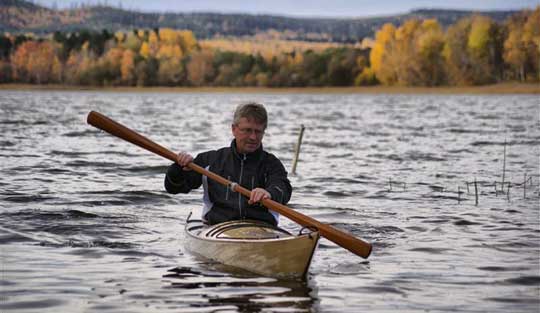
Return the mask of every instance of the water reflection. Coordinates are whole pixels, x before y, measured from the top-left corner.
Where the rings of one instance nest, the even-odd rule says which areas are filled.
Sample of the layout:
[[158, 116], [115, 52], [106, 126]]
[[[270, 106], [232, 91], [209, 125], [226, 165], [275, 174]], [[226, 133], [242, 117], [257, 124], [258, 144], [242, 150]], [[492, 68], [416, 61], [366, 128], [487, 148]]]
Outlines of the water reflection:
[[269, 311], [292, 312], [311, 312], [317, 301], [315, 284], [314, 279], [290, 281], [277, 280], [273, 278], [260, 277], [241, 270], [214, 263], [199, 263], [200, 268], [178, 267], [169, 270], [169, 273], [164, 276], [170, 284], [168, 288], [193, 290], [204, 298], [208, 302], [195, 304], [192, 306], [199, 309], [207, 308], [213, 311], [217, 309], [222, 310], [227, 307], [232, 307], [237, 312], [260, 312]]

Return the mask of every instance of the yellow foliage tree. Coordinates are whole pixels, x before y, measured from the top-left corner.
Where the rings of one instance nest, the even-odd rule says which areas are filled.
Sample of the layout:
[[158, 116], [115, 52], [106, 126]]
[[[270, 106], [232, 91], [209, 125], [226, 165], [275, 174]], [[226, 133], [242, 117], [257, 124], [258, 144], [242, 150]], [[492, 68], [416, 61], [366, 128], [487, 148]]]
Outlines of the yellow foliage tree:
[[179, 43], [185, 55], [189, 54], [197, 45], [197, 41], [192, 31], [188, 30], [181, 30], [177, 32]]
[[395, 25], [388, 23], [383, 25], [383, 26], [376, 34], [375, 43], [374, 41], [373, 47], [370, 53], [370, 62], [373, 72], [379, 75], [384, 56], [387, 51], [389, 42], [394, 39], [395, 29]]
[[445, 81], [444, 60], [442, 53], [444, 45], [444, 36], [440, 24], [434, 19], [422, 20], [413, 19], [405, 21], [397, 30], [392, 24], [385, 24], [377, 34], [370, 55], [371, 69], [358, 68], [356, 80], [356, 84], [372, 84], [377, 80], [386, 85], [423, 85], [428, 86], [441, 84]]
[[132, 50], [128, 49], [125, 49], [122, 56], [121, 69], [121, 75], [122, 81], [128, 84], [129, 85], [133, 85], [134, 83], [135, 77], [134, 73], [135, 69], [135, 54]]
[[168, 28], [163, 28], [159, 29], [159, 39], [161, 43], [166, 44], [172, 45], [177, 43], [177, 34], [175, 30]]
[[162, 59], [181, 59], [183, 55], [182, 51], [179, 45], [177, 44], [162, 44], [159, 49], [158, 53], [157, 54], [157, 58]]
[[473, 84], [483, 84], [496, 82], [498, 78], [497, 67], [497, 53], [499, 53], [496, 42], [497, 25], [491, 18], [484, 16], [473, 16], [467, 42], [467, 52], [474, 65], [471, 69], [473, 81]]
[[147, 59], [150, 55], [150, 53], [151, 53], [149, 44], [147, 42], [143, 42], [141, 45], [141, 47], [139, 53], [143, 58]]
[[483, 57], [489, 55], [489, 45], [493, 39], [491, 35], [492, 26], [494, 22], [490, 18], [483, 16], [476, 16], [473, 20], [470, 31], [468, 39], [467, 46], [471, 52], [479, 57]]

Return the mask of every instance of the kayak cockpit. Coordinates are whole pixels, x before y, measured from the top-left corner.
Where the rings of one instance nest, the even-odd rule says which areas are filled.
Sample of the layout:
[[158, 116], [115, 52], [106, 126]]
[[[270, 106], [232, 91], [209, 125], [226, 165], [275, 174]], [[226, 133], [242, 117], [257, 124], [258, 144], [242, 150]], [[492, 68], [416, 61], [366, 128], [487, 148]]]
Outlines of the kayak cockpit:
[[234, 239], [245, 240], [254, 239], [252, 240], [271, 239], [275, 239], [293, 237], [293, 235], [283, 229], [270, 225], [256, 221], [249, 220], [239, 221], [241, 222], [235, 221], [218, 224], [213, 227], [209, 227], [202, 235], [209, 238]]

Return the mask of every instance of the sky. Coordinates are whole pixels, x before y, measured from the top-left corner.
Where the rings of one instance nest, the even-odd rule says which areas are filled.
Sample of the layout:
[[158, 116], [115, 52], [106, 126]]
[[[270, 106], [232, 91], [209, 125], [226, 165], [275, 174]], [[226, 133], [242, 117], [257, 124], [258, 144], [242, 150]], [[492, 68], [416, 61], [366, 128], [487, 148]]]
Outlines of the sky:
[[75, 3], [100, 3], [139, 11], [152, 12], [209, 12], [232, 13], [267, 14], [306, 17], [356, 17], [389, 15], [408, 12], [413, 9], [422, 8], [464, 9], [479, 10], [500, 10], [534, 8], [540, 4], [540, 0], [453, 0], [441, 1], [413, 0], [409, 1], [389, 0], [283, 0], [186, 0], [179, 1], [170, 0], [33, 0], [34, 3], [41, 4], [51, 7], [68, 8]]

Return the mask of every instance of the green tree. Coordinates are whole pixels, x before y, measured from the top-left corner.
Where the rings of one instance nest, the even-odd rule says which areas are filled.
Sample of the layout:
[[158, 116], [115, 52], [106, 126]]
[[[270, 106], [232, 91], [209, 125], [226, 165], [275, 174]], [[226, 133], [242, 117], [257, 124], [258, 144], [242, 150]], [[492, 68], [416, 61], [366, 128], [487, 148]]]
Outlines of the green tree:
[[10, 38], [6, 36], [0, 35], [0, 60], [7, 60], [12, 52], [12, 50], [14, 46]]
[[327, 70], [328, 84], [334, 86], [349, 86], [354, 84], [354, 80], [361, 70], [358, 66], [357, 59], [360, 54], [360, 50], [357, 50], [349, 48], [341, 48], [337, 49], [330, 49], [326, 52], [330, 54]]
[[170, 86], [176, 86], [180, 85], [184, 79], [185, 74], [184, 67], [180, 59], [174, 58], [169, 58], [167, 59], [163, 59], [159, 61], [159, 66], [157, 74], [157, 80], [159, 85]]
[[309, 50], [304, 53], [303, 57], [303, 61], [300, 67], [299, 72], [300, 80], [307, 86], [322, 86], [326, 84], [327, 80], [327, 68], [328, 64], [329, 54], [320, 54], [315, 52], [311, 50]]

